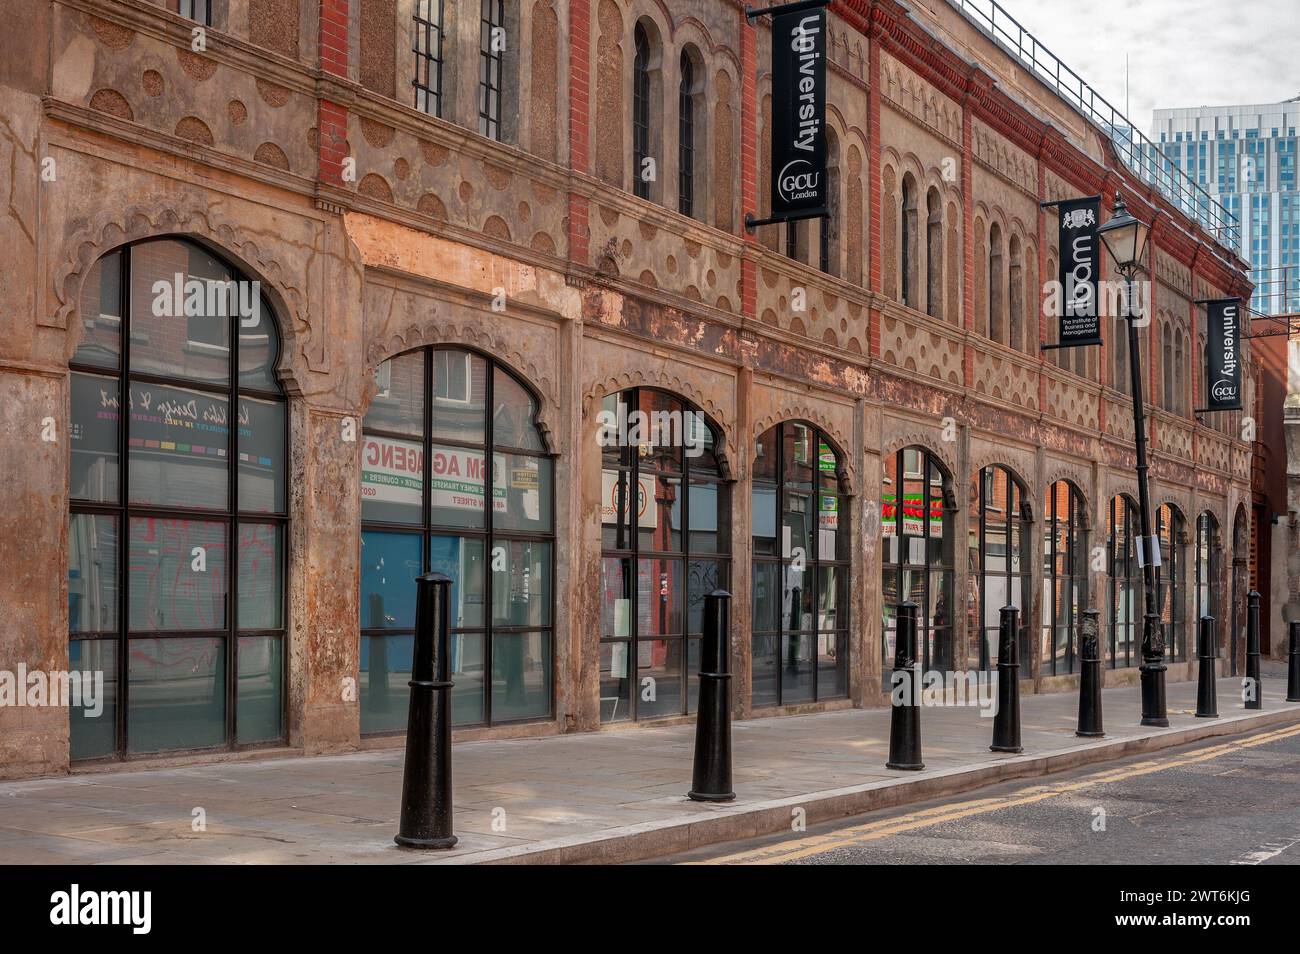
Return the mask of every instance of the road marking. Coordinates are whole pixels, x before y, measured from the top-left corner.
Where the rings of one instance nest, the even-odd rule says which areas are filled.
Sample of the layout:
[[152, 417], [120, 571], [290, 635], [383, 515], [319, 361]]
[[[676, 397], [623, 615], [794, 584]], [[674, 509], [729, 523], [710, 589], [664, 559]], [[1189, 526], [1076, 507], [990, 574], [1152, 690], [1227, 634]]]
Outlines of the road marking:
[[1300, 724], [1212, 746], [1189, 754], [1151, 759], [1125, 766], [1100, 771], [1071, 782], [1030, 785], [1007, 795], [972, 799], [957, 803], [941, 805], [891, 818], [842, 829], [824, 834], [806, 837], [688, 864], [773, 864], [796, 860], [851, 846], [974, 816], [1036, 803], [1096, 786], [1132, 779], [1178, 767], [1205, 762], [1239, 750], [1266, 744], [1300, 734]]
[[1300, 836], [1286, 843], [1270, 842], [1253, 851], [1246, 853], [1240, 857], [1229, 862], [1232, 865], [1257, 865], [1274, 857], [1300, 843]]

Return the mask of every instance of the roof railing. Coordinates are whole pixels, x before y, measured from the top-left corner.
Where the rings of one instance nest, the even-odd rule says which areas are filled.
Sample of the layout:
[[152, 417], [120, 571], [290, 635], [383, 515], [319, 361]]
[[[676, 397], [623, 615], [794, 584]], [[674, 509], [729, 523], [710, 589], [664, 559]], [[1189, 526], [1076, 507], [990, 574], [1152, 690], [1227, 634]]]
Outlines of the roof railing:
[[1199, 223], [1229, 252], [1236, 256], [1240, 247], [1240, 224], [1238, 218], [1173, 162], [1126, 117], [1030, 33], [995, 0], [949, 0], [971, 21], [1087, 119], [1099, 126], [1112, 142], [1121, 158], [1134, 174], [1157, 189], [1182, 212]]

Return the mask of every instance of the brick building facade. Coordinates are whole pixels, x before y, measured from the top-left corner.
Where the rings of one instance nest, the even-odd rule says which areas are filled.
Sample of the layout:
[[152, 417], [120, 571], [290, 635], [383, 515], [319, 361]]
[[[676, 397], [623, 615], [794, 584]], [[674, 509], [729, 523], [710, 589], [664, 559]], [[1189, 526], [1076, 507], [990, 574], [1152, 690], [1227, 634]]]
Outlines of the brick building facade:
[[[96, 655], [116, 675], [115, 724], [96, 735], [55, 707], [0, 708], [0, 776], [65, 771], [72, 760], [288, 746], [307, 754], [391, 743], [405, 695], [403, 613], [413, 573], [450, 564], [459, 570], [461, 739], [593, 730], [624, 719], [689, 718], [699, 592], [720, 584], [733, 591], [733, 684], [739, 717], [885, 704], [893, 601], [911, 593], [924, 605], [927, 660], [944, 669], [987, 666], [989, 617], [1008, 598], [1023, 608], [1022, 673], [1041, 692], [1077, 681], [1077, 613], [1089, 604], [1103, 612], [1108, 680], [1136, 682], [1133, 449], [1126, 358], [1113, 322], [1102, 348], [1040, 353], [1056, 333], [1037, 302], [1056, 268], [1055, 221], [1040, 202], [1117, 191], [1152, 229], [1150, 322], [1144, 344], [1153, 499], [1167, 540], [1162, 612], [1171, 629], [1170, 679], [1193, 677], [1195, 615], [1208, 605], [1219, 617], [1226, 672], [1245, 591], [1251, 453], [1236, 415], [1198, 424], [1203, 298], [1250, 293], [1245, 264], [1117, 160], [1109, 140], [948, 3], [842, 0], [830, 6], [827, 118], [833, 198], [828, 222], [744, 230], [746, 213], [766, 214], [769, 29], [730, 0], [662, 4], [639, 0], [168, 0], [4, 0], [12, 29], [0, 43], [5, 268], [0, 364], [0, 470], [12, 497], [1, 523], [0, 669], [67, 670]], [[150, 259], [179, 255], [258, 283], [269, 321], [234, 339], [149, 331], [131, 275], [171, 276]], [[170, 411], [151, 437], [141, 413], [146, 387], [238, 398], [239, 433], [216, 426], [212, 499], [197, 502], [196, 440], [180, 461]], [[611, 454], [597, 441], [597, 415], [622, 405], [702, 413], [700, 458]], [[131, 413], [89, 414], [76, 389], [94, 375]], [[77, 454], [129, 487], [77, 483]], [[493, 475], [448, 489], [450, 467], [476, 473], [491, 452]], [[185, 367], [141, 367], [151, 349], [181, 355]], [[789, 537], [808, 541], [811, 568], [791, 568]], [[201, 523], [210, 567], [188, 561]], [[198, 365], [215, 353], [231, 366], [206, 380]], [[102, 447], [91, 448], [91, 420], [106, 422]]]

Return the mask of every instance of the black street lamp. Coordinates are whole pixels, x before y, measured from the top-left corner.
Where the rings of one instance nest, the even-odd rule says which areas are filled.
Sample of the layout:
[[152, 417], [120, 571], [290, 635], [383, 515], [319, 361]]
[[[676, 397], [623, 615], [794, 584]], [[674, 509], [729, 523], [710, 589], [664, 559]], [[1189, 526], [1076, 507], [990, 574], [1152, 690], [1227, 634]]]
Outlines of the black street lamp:
[[1144, 584], [1144, 611], [1141, 650], [1143, 660], [1140, 670], [1142, 706], [1141, 725], [1167, 727], [1164, 654], [1165, 642], [1157, 611], [1155, 563], [1159, 558], [1159, 544], [1152, 533], [1152, 517], [1148, 483], [1144, 405], [1137, 319], [1142, 316], [1132, 307], [1136, 298], [1134, 277], [1142, 266], [1150, 228], [1128, 212], [1121, 196], [1117, 193], [1112, 218], [1098, 229], [1099, 235], [1125, 280], [1124, 310], [1127, 326], [1135, 441], [1141, 536], [1137, 543]]

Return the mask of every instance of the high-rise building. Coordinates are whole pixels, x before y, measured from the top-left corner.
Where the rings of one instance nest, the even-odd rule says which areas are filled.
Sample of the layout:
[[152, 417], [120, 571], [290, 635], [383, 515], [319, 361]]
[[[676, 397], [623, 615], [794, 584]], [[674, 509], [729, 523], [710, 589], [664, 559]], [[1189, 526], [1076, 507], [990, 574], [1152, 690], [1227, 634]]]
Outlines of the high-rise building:
[[1228, 240], [1241, 242], [1237, 251], [1250, 263], [1255, 292], [1250, 305], [1259, 314], [1279, 314], [1300, 311], [1300, 194], [1297, 190], [1296, 131], [1300, 121], [1300, 96], [1277, 104], [1161, 109], [1155, 110], [1152, 137], [1168, 162], [1182, 170], [1237, 217], [1240, 226]]

